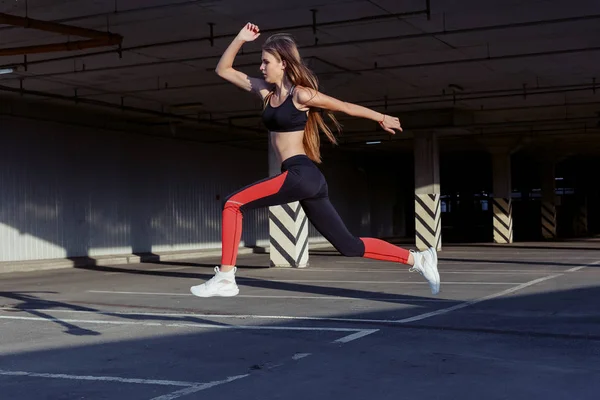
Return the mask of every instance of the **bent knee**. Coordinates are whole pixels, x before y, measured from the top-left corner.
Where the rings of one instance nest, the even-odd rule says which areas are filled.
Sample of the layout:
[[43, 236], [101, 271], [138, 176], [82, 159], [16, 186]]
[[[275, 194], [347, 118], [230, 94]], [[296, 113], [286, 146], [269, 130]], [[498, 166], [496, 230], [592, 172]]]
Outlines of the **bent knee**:
[[228, 209], [240, 209], [243, 205], [243, 204], [234, 200], [228, 199], [223, 203], [222, 208], [223, 210]]
[[225, 214], [232, 214], [230, 213], [243, 215], [244, 211], [243, 204], [238, 202], [229, 200], [224, 203], [222, 209], [222, 213]]
[[364, 253], [364, 251], [354, 248], [350, 249], [342, 249], [338, 250], [343, 256], [348, 257], [362, 257]]
[[364, 244], [360, 239], [356, 239], [346, 243], [338, 244], [335, 247], [343, 256], [348, 257], [363, 257], [365, 249]]

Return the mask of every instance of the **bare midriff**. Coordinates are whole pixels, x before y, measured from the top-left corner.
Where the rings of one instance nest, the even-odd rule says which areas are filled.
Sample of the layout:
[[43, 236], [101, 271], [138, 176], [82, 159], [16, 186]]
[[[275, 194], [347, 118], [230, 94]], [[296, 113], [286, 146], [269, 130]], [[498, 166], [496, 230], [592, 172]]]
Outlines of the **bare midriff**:
[[303, 143], [304, 130], [299, 131], [289, 132], [270, 132], [270, 140], [278, 160], [280, 163], [293, 156], [300, 154], [306, 154]]

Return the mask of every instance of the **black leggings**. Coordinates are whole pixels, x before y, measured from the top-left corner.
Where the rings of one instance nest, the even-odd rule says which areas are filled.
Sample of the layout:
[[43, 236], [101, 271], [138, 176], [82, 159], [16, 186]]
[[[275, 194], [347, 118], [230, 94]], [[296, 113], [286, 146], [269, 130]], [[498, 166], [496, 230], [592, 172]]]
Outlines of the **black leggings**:
[[313, 225], [342, 255], [350, 257], [365, 257], [406, 263], [408, 256], [408, 251], [377, 239], [365, 238], [359, 238], [350, 233], [329, 199], [327, 182], [319, 169], [306, 155], [296, 155], [285, 160], [281, 167], [281, 174], [260, 181], [245, 187], [230, 195], [226, 199], [223, 210], [222, 240], [223, 244], [222, 265], [235, 265], [239, 243], [241, 238], [243, 212], [250, 209], [284, 204], [299, 201], [308, 219]]

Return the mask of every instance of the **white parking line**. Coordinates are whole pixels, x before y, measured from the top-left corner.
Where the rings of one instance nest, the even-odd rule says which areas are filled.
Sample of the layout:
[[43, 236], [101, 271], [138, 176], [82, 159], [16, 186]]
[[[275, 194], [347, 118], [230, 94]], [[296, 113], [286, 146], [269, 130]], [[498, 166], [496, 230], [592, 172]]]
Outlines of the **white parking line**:
[[[381, 297], [355, 297], [333, 296], [298, 296], [276, 295], [237, 295], [236, 298], [240, 298], [275, 299], [273, 298], [282, 299], [299, 299], [322, 300], [368, 300], [391, 301], [429, 302], [443, 302], [454, 301], [447, 299], [416, 299], [396, 297], [387, 298]], [[165, 296], [194, 296], [190, 293], [148, 292], [115, 291], [92, 290], [88, 290], [89, 293], [114, 294]]]
[[294, 360], [298, 360], [307, 357], [311, 355], [311, 353], [297, 353], [291, 358]]
[[98, 376], [58, 374], [26, 372], [22, 371], [14, 371], [0, 370], [0, 375], [9, 376], [22, 376], [61, 379], [77, 380], [98, 381], [111, 382], [135, 384], [157, 385], [172, 386], [180, 386], [184, 387], [204, 385], [204, 383], [198, 382], [175, 381], [167, 380], [144, 379], [136, 378], [128, 378], [109, 376]]
[[[46, 322], [61, 322], [85, 324], [123, 325], [146, 326], [173, 327], [186, 327], [208, 329], [256, 330], [302, 331], [320, 331], [343, 332], [352, 332], [352, 333], [339, 339], [333, 341], [333, 343], [347, 343], [378, 331], [378, 329], [365, 329], [349, 328], [327, 327], [304, 327], [282, 326], [223, 325], [201, 323], [195, 323], [177, 322], [173, 323], [137, 321], [111, 320], [77, 319], [66, 318], [44, 317], [8, 316], [0, 315], [0, 319], [9, 320], [35, 321]], [[126, 315], [126, 313], [105, 313], [108, 315]], [[198, 315], [182, 314], [188, 317], [194, 317]], [[357, 337], [356, 333], [363, 333]], [[100, 312], [91, 312], [100, 315]], [[241, 316], [234, 316], [238, 318], [244, 318]], [[49, 313], [49, 310], [44, 311]], [[209, 318], [209, 315], [204, 316]]]
[[378, 331], [378, 329], [373, 329], [369, 330], [362, 330], [361, 332], [357, 332], [339, 339], [335, 340], [334, 343], [347, 343], [354, 340], [358, 339]]
[[144, 271], [164, 271], [179, 270], [191, 268], [188, 266], [181, 266], [179, 267], [164, 267], [148, 269], [144, 269]]
[[455, 305], [451, 307], [434, 311], [395, 321], [399, 323], [405, 323], [412, 322], [447, 313], [473, 305], [481, 302], [506, 295], [547, 280], [553, 279], [563, 275], [561, 274], [555, 274], [524, 283], [509, 289], [473, 300], [468, 301]]
[[[305, 273], [332, 272], [348, 274], [361, 273], [389, 273], [412, 274], [411, 271], [399, 269], [361, 269], [331, 268], [327, 269], [323, 268], [306, 269], [282, 268], [277, 271], [292, 271]], [[536, 274], [552, 272], [556, 272], [558, 270], [535, 270], [531, 269], [525, 270], [519, 270], [505, 269], [499, 270], [485, 269], [453, 270], [443, 269], [442, 274], [454, 274], [495, 275], [508, 275], [516, 273], [529, 274]]]
[[190, 394], [224, 384], [249, 376], [249, 374], [245, 374], [243, 375], [233, 376], [221, 381], [216, 381], [182, 389], [162, 396], [155, 397], [150, 400], [171, 400]]
[[[184, 388], [167, 394], [152, 398], [151, 400], [171, 400], [217, 386], [225, 384], [250, 376], [252, 374], [245, 374], [229, 377], [223, 380], [204, 383], [198, 382], [174, 381], [168, 380], [129, 378], [108, 376], [75, 375], [18, 371], [0, 370], [0, 375], [7, 376], [18, 376], [57, 379], [96, 381], [129, 384], [162, 385], [160, 386], [179, 386]], [[296, 361], [308, 357], [312, 353], [296, 353], [290, 359]], [[336, 342], [344, 343], [357, 338], [357, 337], [349, 340], [339, 339]], [[269, 369], [285, 365], [285, 363], [281, 363], [269, 367]], [[360, 332], [353, 335], [362, 334], [364, 336], [369, 333]]]
[[150, 400], [172, 400], [183, 396], [237, 380], [249, 376], [250, 374], [241, 375], [229, 377], [223, 380], [205, 383], [147, 379], [114, 377], [112, 376], [99, 376], [58, 374], [0, 370], [0, 375], [9, 376], [21, 376], [43, 378], [92, 381], [113, 382], [120, 383], [153, 385], [176, 386], [183, 386], [184, 388], [168, 394], [156, 397]]
[[[181, 270], [190, 268], [194, 267], [184, 266], [182, 267], [164, 267], [147, 269], [139, 270], [142, 271], [170, 271]], [[124, 272], [107, 272], [103, 274], [106, 275], [114, 275], [121, 274]]]
[[438, 310], [403, 319], [396, 321], [398, 323], [407, 323], [425, 319], [431, 317], [444, 314], [476, 304], [485, 301], [506, 295], [536, 284], [563, 276], [567, 273], [573, 273], [589, 266], [600, 265], [600, 261], [572, 268], [564, 272], [551, 275], [530, 281], [494, 294], [461, 303], [448, 308]]

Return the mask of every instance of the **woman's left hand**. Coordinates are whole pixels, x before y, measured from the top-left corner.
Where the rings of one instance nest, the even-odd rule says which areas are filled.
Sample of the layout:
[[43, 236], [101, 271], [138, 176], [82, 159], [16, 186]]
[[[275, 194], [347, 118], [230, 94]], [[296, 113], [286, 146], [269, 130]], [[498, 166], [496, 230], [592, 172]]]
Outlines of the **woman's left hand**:
[[403, 131], [400, 124], [399, 118], [393, 117], [388, 115], [384, 115], [383, 119], [379, 123], [382, 128], [392, 134], [395, 134], [394, 128], [400, 131], [401, 132]]

